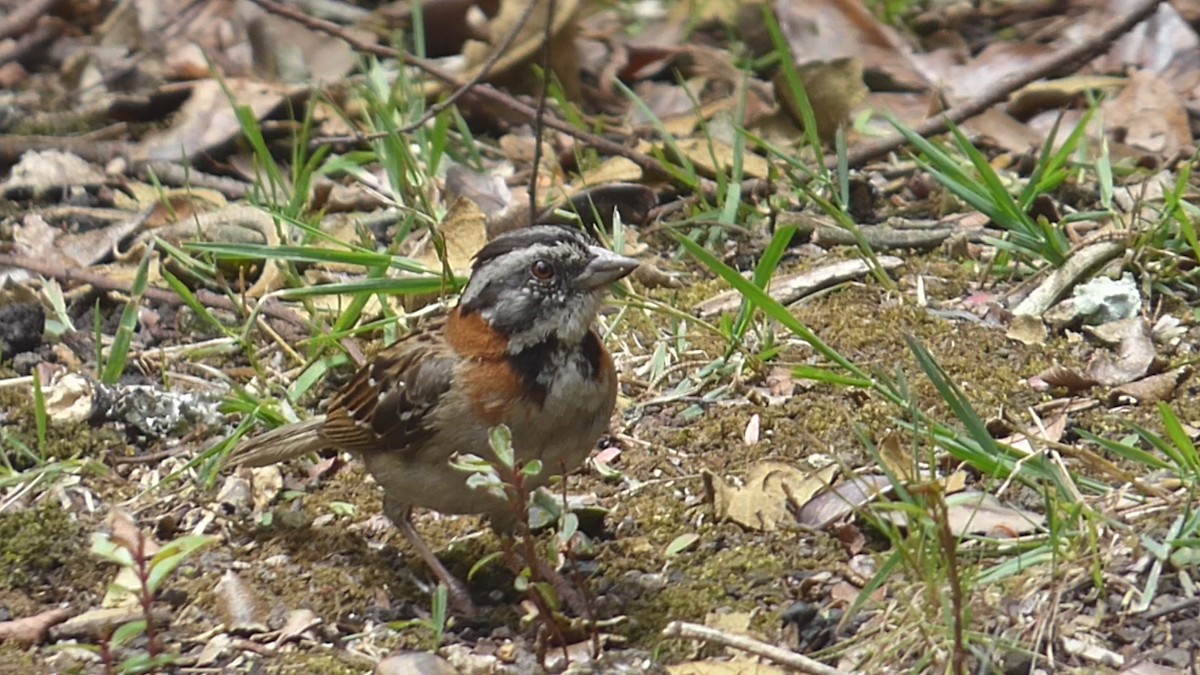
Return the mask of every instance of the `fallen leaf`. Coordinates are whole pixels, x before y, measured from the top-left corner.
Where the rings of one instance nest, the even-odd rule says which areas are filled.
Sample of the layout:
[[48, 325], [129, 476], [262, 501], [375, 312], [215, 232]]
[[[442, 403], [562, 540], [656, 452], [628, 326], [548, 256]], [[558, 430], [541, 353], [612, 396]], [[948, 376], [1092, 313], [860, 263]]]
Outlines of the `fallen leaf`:
[[1119, 321], [1113, 330], [1121, 337], [1116, 356], [1106, 352], [1098, 353], [1087, 368], [1086, 377], [1106, 386], [1114, 386], [1128, 383], [1146, 376], [1155, 360], [1156, 352], [1148, 323], [1140, 317]]
[[743, 442], [747, 445], [755, 445], [759, 442], [760, 436], [761, 417], [758, 413], [753, 414], [748, 422], [743, 434]]
[[1007, 332], [1006, 337], [1030, 346], [1043, 345], [1048, 337], [1046, 326], [1040, 318], [1032, 315], [1019, 315], [1014, 316]]
[[232, 570], [227, 570], [215, 587], [219, 603], [219, 614], [227, 631], [244, 634], [254, 634], [266, 632], [268, 628], [266, 621], [267, 617], [267, 609], [257, 593]]
[[[834, 139], [838, 128], [848, 123], [851, 110], [865, 98], [867, 91], [863, 81], [863, 62], [857, 58], [846, 57], [825, 61], [815, 61], [800, 65], [797, 69], [805, 95], [809, 101], [817, 128], [817, 135], [824, 143], [831, 143]], [[800, 103], [788, 82], [785, 73], [781, 70], [773, 80], [776, 97], [782, 108], [799, 127], [804, 128], [804, 119]]]
[[786, 675], [790, 672], [779, 667], [767, 664], [744, 662], [712, 661], [692, 661], [667, 666], [665, 671], [671, 675]]
[[692, 549], [699, 542], [700, 536], [694, 533], [686, 533], [678, 536], [670, 542], [664, 551], [665, 557], [672, 557]]
[[891, 490], [892, 484], [886, 476], [872, 475], [851, 477], [826, 491], [819, 494], [803, 505], [796, 519], [799, 523], [818, 529], [823, 529], [848, 516], [857, 509], [873, 501], [883, 494]]
[[[487, 81], [524, 93], [536, 92], [540, 82], [528, 69], [534, 57], [542, 55], [547, 31], [546, 21], [550, 5], [550, 0], [532, 0], [534, 6], [508, 47], [488, 70]], [[561, 0], [554, 4], [553, 23], [550, 27], [549, 62], [552, 66], [554, 75], [568, 100], [573, 102], [580, 101], [581, 86], [577, 43], [577, 16], [580, 5], [579, 0]], [[466, 65], [461, 76], [465, 82], [479, 74], [484, 66], [503, 45], [520, 23], [529, 5], [528, 0], [501, 0], [499, 10], [487, 27], [489, 41], [467, 40], [461, 50]]]
[[[444, 253], [446, 265], [452, 272], [465, 274], [470, 269], [472, 256], [487, 243], [487, 220], [479, 206], [474, 202], [464, 197], [458, 197], [451, 205], [438, 230], [444, 246]], [[432, 270], [442, 270], [442, 263], [432, 239], [427, 239], [423, 246], [413, 255], [413, 259]]]
[[816, 471], [806, 470], [790, 463], [776, 460], [764, 460], [751, 467], [742, 487], [735, 487], [708, 472], [703, 473], [708, 499], [713, 503], [717, 518], [721, 520], [727, 519], [754, 530], [773, 531], [796, 524], [795, 512], [820, 490], [827, 486], [837, 471], [837, 466], [832, 464]]
[[[735, 161], [734, 148], [725, 142], [710, 138], [688, 138], [677, 141], [676, 146], [683, 155], [694, 164], [698, 173], [710, 178], [715, 178], [718, 173], [725, 174], [732, 170]], [[765, 158], [746, 150], [741, 157], [743, 174], [746, 178], [767, 178], [770, 171], [770, 164]]]
[[1145, 405], [1173, 399], [1180, 384], [1186, 380], [1192, 374], [1192, 368], [1185, 366], [1141, 379], [1115, 388], [1110, 392], [1108, 401], [1110, 406], [1132, 402], [1141, 405]]
[[450, 662], [436, 654], [420, 651], [407, 651], [388, 656], [378, 663], [374, 671], [375, 675], [454, 675], [459, 672]]
[[[1045, 521], [1046, 516], [1004, 504], [991, 494], [975, 491], [965, 491], [945, 498], [949, 529], [956, 537], [971, 533], [982, 534], [997, 538], [1012, 538], [1037, 531]], [[903, 527], [907, 521], [907, 515], [901, 512], [879, 512], [880, 516]]]
[[186, 162], [196, 159], [208, 151], [241, 138], [243, 131], [234, 108], [230, 104], [231, 97], [241, 106], [248, 109], [255, 119], [261, 119], [283, 104], [294, 92], [291, 88], [258, 80], [239, 78], [204, 79], [191, 83], [189, 98], [174, 116], [171, 126], [150, 131], [141, 140], [132, 153], [135, 162], [146, 161]]
[[1055, 387], [1062, 387], [1073, 393], [1084, 391], [1099, 384], [1093, 379], [1084, 375], [1073, 369], [1062, 365], [1055, 365], [1042, 371], [1029, 379], [1029, 386], [1038, 391], [1045, 391]]
[[881, 439], [877, 445], [881, 461], [890, 472], [905, 482], [913, 480], [916, 476], [916, 464], [911, 454], [901, 443], [900, 435], [894, 431], [890, 431]]
[[807, 2], [792, 2], [788, 0], [777, 0], [773, 5], [781, 31], [787, 41], [791, 52], [799, 63], [842, 58], [855, 58], [861, 60], [863, 69], [880, 85], [873, 88], [894, 91], [921, 91], [929, 88], [930, 81], [924, 73], [925, 69], [913, 58], [911, 50], [894, 29], [881, 23], [860, 0], [811, 0]]

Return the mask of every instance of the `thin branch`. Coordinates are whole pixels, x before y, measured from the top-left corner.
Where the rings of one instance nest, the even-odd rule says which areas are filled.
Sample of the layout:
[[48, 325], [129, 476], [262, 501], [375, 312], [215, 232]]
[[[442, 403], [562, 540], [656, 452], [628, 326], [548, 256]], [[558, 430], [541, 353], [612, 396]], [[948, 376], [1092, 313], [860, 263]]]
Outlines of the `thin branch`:
[[[453, 74], [423, 59], [418, 58], [406, 52], [362, 40], [332, 22], [309, 16], [299, 10], [272, 0], [250, 0], [267, 11], [294, 21], [307, 27], [340, 38], [357, 51], [387, 58], [396, 58], [405, 64], [416, 68], [454, 88], [461, 88], [465, 85]], [[625, 157], [647, 172], [663, 176], [670, 176], [663, 164], [652, 157], [635, 149], [595, 134], [577, 128], [554, 115], [548, 113], [544, 119], [544, 126], [566, 134], [604, 153]], [[516, 113], [533, 123], [538, 113], [535, 108], [486, 83], [481, 83], [469, 92], [494, 105]]]
[[668, 638], [695, 639], [744, 651], [767, 659], [784, 667], [815, 675], [846, 675], [842, 671], [800, 654], [742, 635], [730, 633], [706, 626], [680, 621], [673, 621], [663, 630], [662, 635]]
[[[914, 131], [922, 137], [934, 136], [948, 131], [948, 121], [957, 125], [1006, 100], [1010, 94], [1032, 82], [1058, 73], [1071, 64], [1089, 60], [1108, 50], [1117, 39], [1148, 18], [1164, 0], [1142, 0], [1127, 15], [1107, 26], [1092, 37], [1071, 47], [1065, 48], [1027, 69], [1004, 77], [975, 98], [947, 110], [937, 117], [928, 119], [914, 127]], [[898, 134], [880, 141], [858, 146], [849, 152], [848, 163], [850, 167], [859, 167], [906, 145], [904, 138]], [[826, 166], [835, 170], [837, 157], [826, 157]]]
[[[69, 268], [23, 257], [0, 253], [0, 267], [15, 267], [63, 282], [76, 282], [90, 285], [102, 290], [120, 292], [128, 294], [131, 290], [130, 284], [103, 276], [81, 268]], [[228, 311], [242, 316], [245, 312], [245, 308], [238, 306], [226, 297], [205, 289], [201, 289], [195, 292], [196, 299], [206, 307]], [[273, 301], [265, 301], [260, 310], [263, 314], [306, 329], [310, 328], [310, 322], [289, 309], [280, 305]], [[185, 304], [182, 298], [170, 290], [152, 287], [145, 290], [144, 297], [156, 301], [180, 307]]]
[[529, 217], [531, 224], [535, 223], [539, 211], [537, 199], [537, 184], [543, 149], [543, 126], [546, 109], [546, 103], [551, 75], [550, 58], [553, 26], [556, 4], [555, 0], [548, 0], [545, 20], [544, 39], [542, 47], [542, 76], [541, 87], [533, 125], [535, 142], [531, 177], [528, 190], [530, 212]]

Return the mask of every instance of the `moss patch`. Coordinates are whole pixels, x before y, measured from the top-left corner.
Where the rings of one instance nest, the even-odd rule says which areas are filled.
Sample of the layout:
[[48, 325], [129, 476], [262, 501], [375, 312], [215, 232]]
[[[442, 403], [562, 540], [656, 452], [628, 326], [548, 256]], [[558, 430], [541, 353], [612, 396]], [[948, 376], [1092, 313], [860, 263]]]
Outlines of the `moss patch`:
[[92, 567], [91, 563], [82, 559], [86, 556], [87, 537], [83, 527], [55, 503], [22, 510], [0, 513], [0, 589], [34, 591], [46, 586], [53, 586], [64, 580], [76, 578], [72, 571], [82, 571], [84, 567]]

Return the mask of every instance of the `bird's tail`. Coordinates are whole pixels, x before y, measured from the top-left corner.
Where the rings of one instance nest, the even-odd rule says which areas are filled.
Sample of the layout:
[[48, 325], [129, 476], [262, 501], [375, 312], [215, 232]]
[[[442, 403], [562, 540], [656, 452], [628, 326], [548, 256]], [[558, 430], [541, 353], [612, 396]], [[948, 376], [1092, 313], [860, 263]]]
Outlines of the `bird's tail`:
[[323, 416], [312, 418], [303, 422], [284, 425], [266, 433], [244, 441], [230, 453], [223, 464], [227, 467], [261, 467], [292, 459], [327, 448], [331, 445], [322, 435], [321, 430], [324, 420]]

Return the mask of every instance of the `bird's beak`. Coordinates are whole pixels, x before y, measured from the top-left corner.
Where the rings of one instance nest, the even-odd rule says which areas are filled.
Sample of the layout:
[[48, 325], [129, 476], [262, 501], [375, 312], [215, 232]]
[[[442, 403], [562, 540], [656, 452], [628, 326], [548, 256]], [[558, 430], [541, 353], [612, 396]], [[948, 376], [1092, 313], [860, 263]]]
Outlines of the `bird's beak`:
[[592, 246], [588, 248], [593, 256], [585, 268], [576, 278], [576, 283], [581, 287], [588, 290], [597, 289], [608, 285], [630, 274], [640, 263], [635, 259], [619, 255], [602, 247]]

